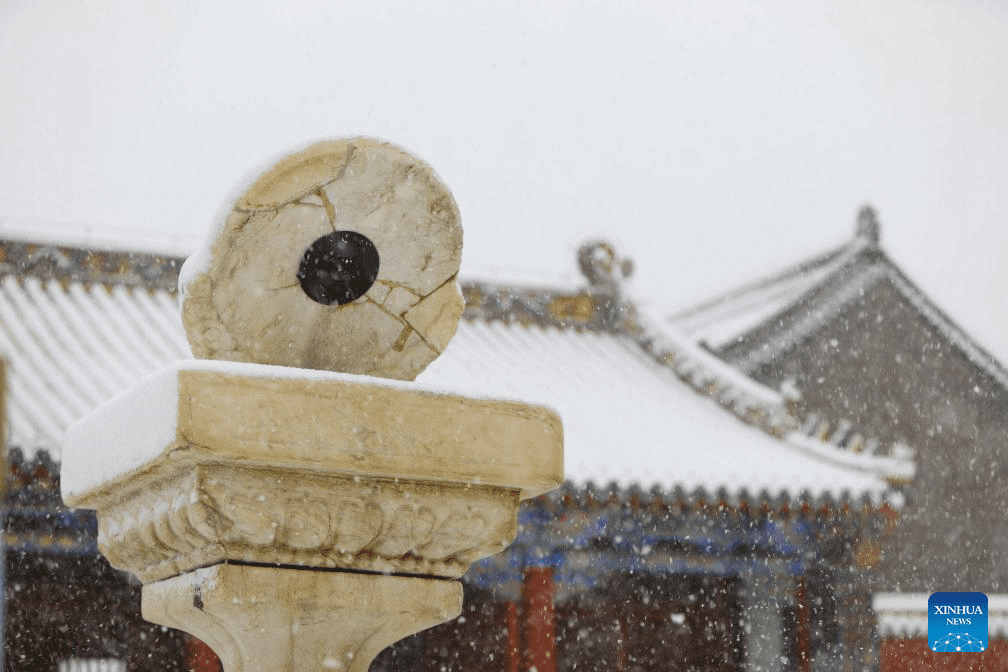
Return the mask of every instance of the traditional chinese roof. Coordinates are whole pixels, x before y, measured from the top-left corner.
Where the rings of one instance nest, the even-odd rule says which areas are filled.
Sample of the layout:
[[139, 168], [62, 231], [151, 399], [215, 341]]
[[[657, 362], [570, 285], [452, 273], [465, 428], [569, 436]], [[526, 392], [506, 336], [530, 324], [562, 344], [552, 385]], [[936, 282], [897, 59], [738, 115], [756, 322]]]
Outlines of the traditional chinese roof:
[[[595, 274], [595, 283], [583, 288], [523, 287], [487, 280], [462, 281], [468, 307], [457, 334], [443, 356], [418, 378], [418, 384], [546, 403], [560, 410], [565, 426], [566, 476], [574, 483], [662, 489], [695, 499], [734, 502], [881, 502], [888, 490], [887, 477], [906, 478], [914, 472], [911, 460], [856, 452], [807, 438], [783, 395], [748, 378], [657, 320], [639, 312], [608, 276]], [[181, 259], [151, 255], [79, 250], [62, 246], [0, 240], [0, 348], [8, 362], [8, 444], [31, 454], [44, 450], [58, 460], [62, 434], [72, 421], [167, 363], [190, 356], [170, 281]]]
[[908, 278], [880, 247], [879, 225], [874, 210], [867, 205], [860, 213], [854, 238], [844, 245], [765, 278], [760, 279], [667, 318], [667, 323], [696, 343], [717, 354], [732, 366], [749, 374], [812, 336], [825, 327], [876, 284], [889, 283], [921, 316], [974, 364], [1008, 389], [1008, 371], [940, 309]]
[[[164, 279], [176, 266], [176, 260], [161, 260], [140, 255], [131, 256], [120, 253], [84, 253], [71, 249], [2, 241], [0, 251], [0, 352], [6, 360], [7, 394], [7, 443], [31, 454], [43, 449], [58, 458], [63, 433], [72, 422], [151, 372], [175, 360], [190, 356], [173, 294], [167, 288]], [[152, 269], [146, 278], [139, 269]], [[145, 280], [153, 280], [148, 290]]]

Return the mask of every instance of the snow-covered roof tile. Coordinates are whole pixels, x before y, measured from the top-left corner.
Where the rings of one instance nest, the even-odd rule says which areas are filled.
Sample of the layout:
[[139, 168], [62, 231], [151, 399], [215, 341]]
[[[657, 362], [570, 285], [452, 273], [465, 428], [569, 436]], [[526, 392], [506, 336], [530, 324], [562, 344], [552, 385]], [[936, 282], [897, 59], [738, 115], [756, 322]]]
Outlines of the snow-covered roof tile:
[[[0, 280], [0, 352], [5, 359], [8, 388], [8, 445], [32, 453], [43, 449], [57, 458], [63, 433], [70, 424], [108, 398], [132, 385], [145, 375], [173, 361], [191, 356], [185, 343], [180, 318], [166, 314], [158, 320], [149, 319], [147, 312], [139, 309], [138, 302], [151, 300], [151, 293], [141, 288], [93, 286], [27, 277], [20, 279], [7, 275]], [[165, 325], [174, 324], [175, 337], [163, 334]], [[169, 300], [152, 306], [173, 306], [173, 302]]]
[[879, 499], [887, 487], [877, 474], [848, 465], [831, 464], [727, 413], [716, 400], [699, 395], [681, 382], [672, 370], [657, 366], [630, 336], [495, 322], [465, 321], [442, 357], [417, 378], [420, 382], [483, 394], [520, 398], [552, 405], [562, 414], [565, 431], [565, 475], [574, 483], [616, 483], [714, 493], [723, 488], [736, 502], [743, 491], [787, 494], [788, 498], [815, 499], [827, 494], [838, 500]]
[[[883, 638], [924, 638], [928, 636], [928, 607], [929, 593], [876, 593], [872, 600], [872, 607], [877, 616], [879, 635]], [[988, 629], [990, 638], [1002, 639], [1008, 636], [1008, 594], [988, 594]]]
[[[756, 496], [763, 501], [879, 501], [888, 490], [882, 471], [868, 458], [850, 462], [829, 458], [785, 437], [786, 413], [781, 395], [750, 380], [679, 333], [642, 314], [620, 297], [590, 289], [578, 292], [536, 286], [513, 288], [486, 281], [463, 282], [467, 301], [466, 316], [445, 353], [417, 381], [476, 394], [538, 401], [558, 409], [564, 418], [567, 478], [578, 484], [609, 483], [739, 501]], [[58, 460], [63, 432], [71, 422], [148, 374], [176, 360], [191, 357], [168, 276], [178, 268], [178, 260], [115, 252], [107, 254], [0, 240], [0, 351], [7, 360], [9, 445], [30, 455], [42, 449]]]

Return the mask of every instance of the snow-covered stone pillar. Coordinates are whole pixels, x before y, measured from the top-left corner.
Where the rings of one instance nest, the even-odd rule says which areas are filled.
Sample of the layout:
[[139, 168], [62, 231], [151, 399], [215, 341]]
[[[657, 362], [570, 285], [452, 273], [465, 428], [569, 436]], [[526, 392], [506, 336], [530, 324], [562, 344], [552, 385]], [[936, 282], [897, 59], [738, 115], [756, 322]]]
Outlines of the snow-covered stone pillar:
[[61, 489], [67, 504], [98, 510], [100, 548], [113, 566], [132, 572], [144, 582], [142, 609], [146, 619], [188, 631], [212, 646], [228, 672], [269, 672], [329, 669], [365, 672], [375, 654], [398, 639], [459, 615], [462, 595], [458, 579], [474, 560], [502, 551], [515, 538], [517, 503], [562, 483], [562, 425], [549, 408], [426, 390], [409, 382], [442, 352], [454, 334], [464, 306], [457, 283], [462, 231], [453, 197], [426, 164], [395, 146], [369, 139], [324, 141], [284, 158], [253, 180], [180, 274], [182, 316], [196, 360], [177, 363], [138, 384], [74, 425], [65, 439]]

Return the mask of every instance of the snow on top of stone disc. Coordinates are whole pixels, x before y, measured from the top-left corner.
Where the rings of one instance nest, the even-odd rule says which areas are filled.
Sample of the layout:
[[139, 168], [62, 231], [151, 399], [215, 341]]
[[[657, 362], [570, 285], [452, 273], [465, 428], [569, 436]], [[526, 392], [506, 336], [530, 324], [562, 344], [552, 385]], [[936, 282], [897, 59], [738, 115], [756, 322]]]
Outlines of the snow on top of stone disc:
[[464, 306], [456, 278], [461, 259], [462, 231], [458, 209], [449, 190], [426, 163], [390, 143], [367, 138], [322, 141], [287, 156], [259, 175], [225, 212], [201, 250], [188, 259], [179, 277], [183, 322], [196, 357], [328, 370], [411, 380], [442, 352], [455, 332]]

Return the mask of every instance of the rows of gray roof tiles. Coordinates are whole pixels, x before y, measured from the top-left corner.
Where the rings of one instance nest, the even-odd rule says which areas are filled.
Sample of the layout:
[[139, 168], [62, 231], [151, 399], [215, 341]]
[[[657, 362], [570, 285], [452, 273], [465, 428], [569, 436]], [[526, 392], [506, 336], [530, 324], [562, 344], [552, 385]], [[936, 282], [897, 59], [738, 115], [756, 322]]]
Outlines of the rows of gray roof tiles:
[[30, 453], [44, 448], [57, 457], [63, 433], [70, 424], [108, 398], [136, 383], [139, 379], [173, 361], [190, 356], [174, 297], [162, 290], [151, 291], [116, 285], [91, 285], [8, 275], [0, 278], [0, 349], [6, 359], [8, 443]]
[[[565, 422], [566, 473], [570, 481], [654, 485], [737, 500], [789, 498], [880, 501], [888, 487], [878, 464], [863, 459], [855, 463], [838, 462], [741, 420], [749, 412], [776, 417], [784, 412], [777, 393], [761, 387], [708, 354], [685, 352], [687, 346], [636, 315], [632, 327], [621, 330], [528, 325], [477, 311], [474, 305], [445, 354], [417, 379], [420, 385], [539, 402], [558, 408]], [[0, 347], [8, 361], [8, 443], [30, 454], [43, 449], [58, 459], [61, 437], [68, 425], [110, 397], [172, 361], [190, 357], [174, 296], [166, 290], [9, 275], [0, 278]], [[677, 348], [673, 366], [662, 365]]]

